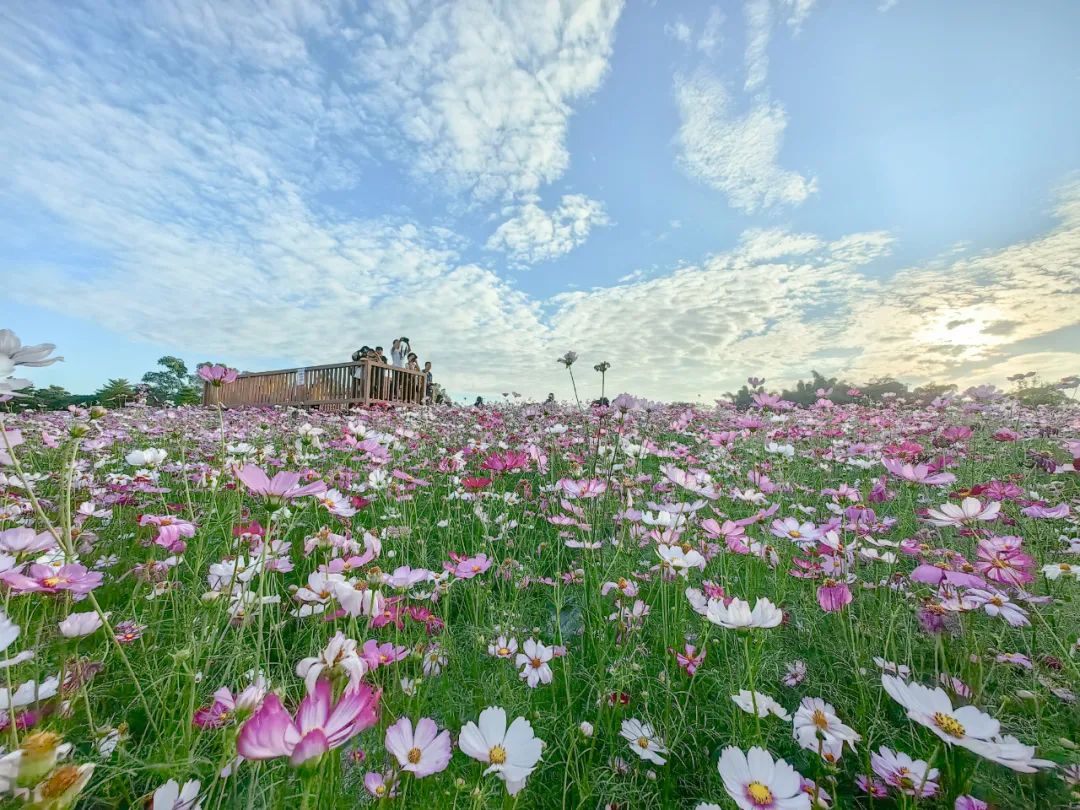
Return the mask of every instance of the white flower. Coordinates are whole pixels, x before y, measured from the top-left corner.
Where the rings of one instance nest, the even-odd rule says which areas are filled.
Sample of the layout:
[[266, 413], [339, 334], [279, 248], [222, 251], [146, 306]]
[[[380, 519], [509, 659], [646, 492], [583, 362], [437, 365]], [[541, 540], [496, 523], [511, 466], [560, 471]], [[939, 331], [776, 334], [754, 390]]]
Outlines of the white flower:
[[936, 526], [952, 526], [959, 527], [975, 521], [990, 521], [996, 519], [1001, 507], [1000, 502], [992, 501], [983, 506], [977, 498], [971, 497], [965, 497], [960, 506], [949, 503], [944, 504], [938, 509], [928, 509], [929, 522]]
[[167, 456], [167, 452], [163, 449], [151, 448], [147, 448], [143, 450], [134, 450], [128, 453], [125, 457], [126, 462], [130, 465], [141, 468], [155, 468], [161, 465], [165, 460]]
[[685, 578], [689, 570], [693, 568], [704, 570], [706, 563], [705, 558], [698, 552], [692, 549], [685, 551], [679, 546], [674, 545], [658, 544], [657, 551], [664, 565]]
[[778, 626], [784, 617], [782, 611], [766, 598], [758, 598], [751, 612], [749, 603], [735, 597], [726, 607], [721, 599], [709, 599], [705, 615], [710, 622], [729, 629], [765, 629]]
[[1063, 563], [1049, 564], [1042, 566], [1042, 571], [1045, 577], [1049, 580], [1056, 580], [1062, 577], [1071, 577], [1074, 579], [1080, 579], [1080, 566], [1075, 566], [1062, 562]]
[[516, 795], [524, 786], [526, 779], [534, 771], [542, 752], [542, 741], [535, 736], [530, 723], [524, 717], [518, 717], [507, 727], [505, 710], [500, 707], [488, 707], [479, 715], [479, 725], [470, 721], [462, 729], [459, 739], [459, 747], [467, 756], [489, 765], [484, 774], [496, 773], [505, 782], [509, 795]]
[[1020, 772], [1033, 772], [1039, 768], [1053, 766], [1052, 762], [1033, 758], [1034, 747], [1023, 745], [1013, 736], [1000, 736], [1000, 722], [973, 706], [965, 706], [954, 709], [947, 693], [940, 688], [931, 689], [917, 683], [907, 683], [894, 676], [882, 675], [882, 686], [906, 710], [909, 718], [929, 729], [949, 745], [958, 745], [995, 762]]
[[846, 742], [854, 751], [855, 743], [861, 739], [860, 735], [840, 720], [832, 705], [819, 698], [804, 697], [793, 719], [793, 735], [802, 747], [812, 750], [817, 750], [820, 742], [822, 751], [838, 752]]
[[582, 721], [579, 726], [579, 729], [582, 735], [587, 738], [591, 738], [594, 733], [594, 728], [592, 724], [587, 721]]
[[518, 648], [518, 641], [514, 638], [500, 635], [497, 639], [488, 645], [488, 654], [493, 657], [508, 659], [512, 658], [517, 654]]
[[810, 810], [811, 797], [802, 790], [802, 776], [783, 759], [774, 760], [770, 752], [755, 746], [746, 754], [736, 747], [726, 747], [718, 760], [718, 769], [728, 793], [741, 810]]
[[756, 713], [758, 717], [763, 718], [771, 714], [785, 721], [791, 721], [791, 715], [776, 701], [768, 695], [756, 691], [742, 690], [737, 694], [732, 696], [732, 700], [735, 704], [748, 713], [752, 714]]
[[154, 791], [151, 810], [199, 810], [201, 803], [198, 799], [201, 783], [197, 780], [189, 780], [181, 788], [176, 780], [171, 779]]
[[789, 459], [794, 458], [795, 450], [793, 446], [789, 444], [778, 444], [774, 442], [769, 442], [764, 449], [769, 453], [783, 456]]
[[5, 687], [0, 687], [0, 710], [6, 710], [14, 708], [20, 708], [39, 700], [45, 700], [56, 695], [59, 687], [59, 678], [51, 675], [39, 684], [33, 680], [26, 681], [19, 686], [13, 694]]
[[[20, 635], [20, 627], [11, 621], [6, 614], [0, 611], [0, 653], [4, 652]], [[26, 661], [34, 657], [34, 653], [31, 649], [18, 653], [14, 657], [4, 660], [0, 660], [0, 669], [4, 669]]]
[[86, 636], [97, 631], [103, 624], [100, 615], [94, 611], [72, 613], [59, 623], [59, 628], [62, 635], [67, 638], [76, 638]]
[[348, 675], [350, 687], [357, 686], [370, 667], [367, 663], [357, 652], [357, 642], [353, 639], [348, 638], [339, 630], [330, 640], [320, 656], [303, 658], [296, 666], [296, 676], [303, 678], [308, 692], [312, 692], [319, 677], [325, 671], [338, 670]]
[[529, 688], [536, 688], [540, 683], [549, 684], [552, 679], [552, 671], [548, 663], [553, 658], [553, 650], [534, 639], [528, 639], [523, 646], [523, 651], [516, 656], [516, 666], [521, 667], [520, 678], [525, 679]]
[[22, 346], [20, 339], [10, 329], [0, 329], [0, 377], [7, 377], [13, 373], [15, 366], [19, 365], [37, 367], [47, 366], [64, 359], [63, 357], [47, 358], [55, 348], [55, 344], [41, 344], [33, 346]]
[[667, 760], [659, 754], [668, 754], [668, 750], [656, 735], [651, 725], [642, 722], [634, 718], [624, 719], [621, 725], [620, 735], [630, 743], [630, 748], [641, 758], [652, 762], [658, 765], [664, 765]]

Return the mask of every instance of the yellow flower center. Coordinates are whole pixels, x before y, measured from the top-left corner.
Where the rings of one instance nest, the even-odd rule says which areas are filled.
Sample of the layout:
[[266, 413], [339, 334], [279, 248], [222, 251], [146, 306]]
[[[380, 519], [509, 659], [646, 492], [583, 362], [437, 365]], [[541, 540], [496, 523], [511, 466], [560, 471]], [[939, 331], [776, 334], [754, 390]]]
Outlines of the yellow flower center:
[[42, 580], [42, 584], [47, 587], [51, 588], [55, 586], [60, 583], [61, 579], [55, 576], [51, 576], [53, 577], [48, 577]]
[[500, 745], [494, 745], [489, 751], [489, 760], [492, 764], [501, 765], [505, 763], [507, 758], [506, 750]]
[[770, 789], [764, 784], [755, 781], [750, 783], [746, 788], [748, 796], [753, 803], [760, 807], [765, 807], [770, 806], [773, 802], [773, 795]]
[[1071, 568], [1070, 564], [1066, 563], [1059, 563], [1059, 569], [1063, 572], [1070, 572]]
[[945, 733], [956, 738], [961, 738], [965, 736], [965, 730], [962, 724], [950, 715], [940, 712], [934, 712], [933, 719], [935, 725]]
[[812, 716], [812, 721], [816, 727], [822, 730], [828, 729], [829, 725], [828, 717], [819, 709], [815, 709]]
[[507, 657], [510, 653], [510, 649], [504, 646], [497, 649], [497, 655], [500, 657]]
[[534, 669], [538, 669], [542, 667], [544, 662], [538, 658], [533, 658], [530, 663]]
[[62, 738], [58, 734], [46, 731], [31, 734], [25, 738], [20, 746], [25, 753], [32, 755], [37, 755], [49, 752], [56, 748]]
[[43, 799], [55, 799], [65, 794], [78, 780], [80, 775], [78, 767], [71, 765], [66, 765], [54, 771], [40, 788], [40, 794]]
[[647, 749], [649, 746], [649, 738], [642, 736], [637, 739], [636, 744], [643, 749]]
[[381, 784], [375, 787], [375, 795], [379, 797], [383, 797], [386, 793], [386, 786], [383, 784]]
[[797, 539], [802, 537], [801, 533], [797, 530], [790, 530], [788, 533], [790, 538]]
[[409, 751], [407, 755], [408, 762], [412, 764], [416, 764], [420, 762], [422, 754], [421, 750], [416, 747], [412, 747]]

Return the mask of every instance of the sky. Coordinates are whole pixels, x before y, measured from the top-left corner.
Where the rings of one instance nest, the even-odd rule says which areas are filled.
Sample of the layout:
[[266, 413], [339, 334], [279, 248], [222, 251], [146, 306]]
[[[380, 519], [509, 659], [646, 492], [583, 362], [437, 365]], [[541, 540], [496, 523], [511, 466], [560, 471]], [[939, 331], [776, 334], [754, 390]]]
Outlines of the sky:
[[1004, 383], [1010, 374], [1032, 370], [1052, 382], [1080, 368], [1080, 2], [965, 0], [461, 0], [7, 0], [0, 12], [0, 320], [28, 343], [53, 342], [65, 361], [27, 375], [86, 394], [114, 376], [136, 380], [165, 354], [253, 371], [343, 361], [357, 348], [405, 335], [453, 396], [571, 396], [568, 375], [555, 359], [570, 349], [581, 355], [574, 369], [583, 398], [600, 394], [594, 363], [609, 361], [608, 392], [707, 403], [758, 375], [776, 387], [817, 372], [858, 383], [886, 374], [910, 382]]

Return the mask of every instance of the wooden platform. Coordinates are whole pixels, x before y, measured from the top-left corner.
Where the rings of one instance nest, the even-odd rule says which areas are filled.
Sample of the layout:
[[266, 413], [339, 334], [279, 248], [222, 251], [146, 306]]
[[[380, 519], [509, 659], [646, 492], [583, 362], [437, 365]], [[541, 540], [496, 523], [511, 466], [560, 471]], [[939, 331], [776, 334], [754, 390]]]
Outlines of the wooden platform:
[[204, 383], [203, 404], [233, 407], [287, 405], [334, 408], [355, 405], [390, 404], [422, 404], [425, 398], [426, 376], [423, 372], [410, 371], [368, 360], [355, 362], [241, 374], [234, 383], [217, 387]]

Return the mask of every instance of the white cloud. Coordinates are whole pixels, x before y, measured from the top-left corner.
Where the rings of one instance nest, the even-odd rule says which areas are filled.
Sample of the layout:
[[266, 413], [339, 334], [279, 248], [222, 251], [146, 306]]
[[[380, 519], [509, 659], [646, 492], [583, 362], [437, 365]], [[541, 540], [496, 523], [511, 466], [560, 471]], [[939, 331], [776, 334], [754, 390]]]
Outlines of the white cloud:
[[547, 212], [532, 200], [514, 210], [514, 216], [500, 225], [487, 241], [487, 249], [505, 252], [515, 266], [524, 266], [553, 259], [572, 250], [586, 240], [592, 228], [610, 224], [602, 203], [580, 194], [563, 195], [558, 207]]
[[785, 109], [778, 102], [755, 101], [747, 112], [740, 114], [721, 80], [702, 70], [690, 76], [679, 78], [676, 83], [676, 98], [682, 122], [676, 140], [680, 148], [679, 163], [689, 175], [725, 193], [733, 206], [750, 213], [774, 206], [799, 204], [816, 190], [816, 180], [780, 167], [778, 162], [786, 121]]
[[783, 4], [788, 10], [787, 24], [792, 29], [795, 34], [799, 33], [803, 24], [816, 4], [817, 0], [783, 0]]
[[768, 46], [771, 34], [772, 18], [771, 0], [747, 0], [744, 7], [747, 27], [745, 54], [746, 75], [744, 90], [749, 93], [758, 91], [765, 85], [768, 69]]
[[590, 0], [586, 2], [505, 3], [494, 0], [419, 2], [381, 0], [372, 4], [359, 27], [353, 64], [363, 89], [358, 102], [381, 137], [385, 150], [406, 165], [418, 180], [438, 179], [453, 191], [470, 193], [475, 200], [509, 199], [532, 192], [561, 176], [570, 162], [564, 139], [573, 104], [594, 92], [604, 79], [623, 0]]
[[695, 39], [694, 31], [681, 15], [673, 22], [665, 24], [664, 30], [665, 35], [684, 45], [695, 48], [706, 56], [710, 57], [714, 55], [721, 42], [721, 35], [720, 30], [725, 20], [725, 16], [718, 6], [712, 6], [699, 36]]
[[692, 40], [692, 29], [680, 16], [674, 22], [665, 24], [664, 31], [665, 35], [683, 44], [690, 44]]

